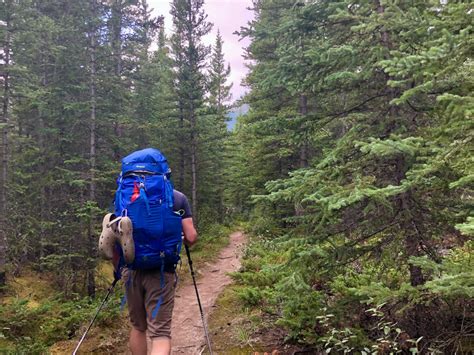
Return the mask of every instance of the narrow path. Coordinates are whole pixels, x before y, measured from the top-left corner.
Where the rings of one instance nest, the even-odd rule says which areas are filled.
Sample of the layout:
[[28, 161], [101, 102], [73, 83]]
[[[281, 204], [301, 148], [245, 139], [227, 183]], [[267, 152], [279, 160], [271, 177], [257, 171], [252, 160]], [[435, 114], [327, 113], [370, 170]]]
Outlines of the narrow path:
[[[206, 344], [203, 327], [200, 314], [193, 283], [190, 279], [181, 284], [176, 293], [172, 330], [172, 354], [200, 354]], [[240, 259], [245, 238], [242, 232], [235, 232], [230, 235], [230, 244], [220, 252], [218, 259], [215, 263], [206, 265], [200, 272], [197, 283], [200, 297], [206, 317], [210, 314], [218, 296], [226, 286], [231, 283], [231, 279], [226, 273], [237, 271], [240, 267]]]
[[[192, 279], [190, 278], [179, 283], [175, 298], [175, 304], [172, 325], [172, 355], [198, 355], [204, 349], [205, 341], [204, 332]], [[240, 258], [243, 246], [245, 242], [245, 237], [242, 232], [235, 232], [230, 235], [230, 242], [228, 246], [222, 249], [217, 260], [200, 268], [197, 277], [199, 293], [206, 317], [210, 314], [218, 296], [225, 287], [231, 283], [231, 278], [227, 276], [228, 272], [237, 271], [240, 267]], [[130, 326], [126, 312], [123, 312], [119, 327], [107, 328], [93, 327], [81, 349], [80, 354], [122, 354], [131, 355], [128, 346], [128, 337]], [[66, 340], [56, 343], [50, 349], [50, 354], [71, 354], [79, 339]], [[118, 307], [118, 304], [114, 304], [113, 307]]]

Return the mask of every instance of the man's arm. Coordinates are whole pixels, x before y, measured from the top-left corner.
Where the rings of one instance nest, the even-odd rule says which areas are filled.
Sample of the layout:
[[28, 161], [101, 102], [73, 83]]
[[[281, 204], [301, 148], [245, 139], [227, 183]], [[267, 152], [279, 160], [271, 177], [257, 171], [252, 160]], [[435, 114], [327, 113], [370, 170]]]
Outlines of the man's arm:
[[186, 218], [182, 219], [182, 226], [184, 237], [184, 243], [189, 246], [191, 246], [196, 243], [197, 239], [197, 232], [194, 226], [192, 218]]
[[196, 243], [197, 239], [197, 232], [194, 226], [193, 221], [191, 207], [187, 198], [184, 194], [176, 190], [173, 191], [174, 199], [174, 209], [180, 212], [180, 214], [182, 217], [182, 229], [184, 236], [184, 243], [189, 246], [191, 246]]

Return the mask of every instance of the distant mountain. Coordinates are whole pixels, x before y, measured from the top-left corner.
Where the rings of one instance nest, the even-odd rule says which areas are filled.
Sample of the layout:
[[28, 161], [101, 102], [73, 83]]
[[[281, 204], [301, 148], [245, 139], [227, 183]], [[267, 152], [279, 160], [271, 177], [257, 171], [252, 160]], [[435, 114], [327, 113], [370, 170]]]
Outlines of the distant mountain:
[[243, 105], [236, 107], [232, 108], [227, 114], [227, 116], [229, 119], [227, 123], [227, 128], [230, 132], [231, 131], [233, 130], [237, 121], [237, 117], [244, 115], [249, 112], [249, 105], [247, 104], [243, 104]]

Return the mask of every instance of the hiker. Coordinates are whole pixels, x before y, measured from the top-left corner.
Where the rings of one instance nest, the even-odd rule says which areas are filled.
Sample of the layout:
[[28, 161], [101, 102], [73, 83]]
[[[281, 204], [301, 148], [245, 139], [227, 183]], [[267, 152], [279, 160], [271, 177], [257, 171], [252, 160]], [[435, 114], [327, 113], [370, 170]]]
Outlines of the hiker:
[[[174, 266], [165, 267], [165, 288], [161, 291], [160, 284], [160, 270], [126, 270], [124, 277], [124, 282], [127, 283], [130, 276], [132, 281], [130, 287], [126, 287], [126, 295], [128, 303], [130, 320], [132, 324], [129, 343], [130, 349], [133, 355], [147, 354], [147, 346], [145, 329], [147, 330], [152, 341], [151, 355], [156, 355], [160, 354], [166, 355], [170, 354], [171, 348], [171, 326], [172, 314], [174, 303], [174, 295], [176, 283]], [[186, 196], [181, 192], [173, 190], [174, 200], [173, 211], [182, 211], [182, 225], [184, 237], [184, 242], [189, 246], [193, 245], [197, 239], [197, 233], [193, 223], [190, 205]], [[151, 314], [157, 299], [162, 291], [164, 295], [162, 304], [156, 318], [151, 317], [146, 315]]]
[[189, 246], [193, 245], [197, 239], [197, 233], [193, 221], [190, 205], [186, 196], [182, 193], [173, 189], [170, 180], [170, 171], [165, 157], [156, 149], [148, 148], [131, 154], [122, 160], [122, 172], [119, 177], [115, 201], [115, 213], [104, 216], [103, 229], [99, 243], [99, 253], [106, 259], [115, 259], [115, 264], [126, 265], [122, 272], [132, 328], [130, 333], [129, 346], [133, 355], [147, 355], [147, 342], [146, 331], [151, 339], [151, 355], [171, 354], [171, 323], [177, 277], [175, 271], [176, 265], [180, 259], [179, 255], [182, 242]]
[[[132, 283], [131, 287], [126, 288], [129, 313], [132, 326], [130, 333], [130, 349], [133, 355], [147, 354], [147, 347], [145, 331], [147, 329], [152, 341], [151, 355], [165, 354], [168, 355], [171, 351], [171, 318], [173, 313], [175, 284], [175, 272], [172, 266], [165, 269], [165, 277], [166, 283], [164, 291], [160, 289], [160, 270], [128, 270], [124, 276], [124, 282], [127, 283], [132, 272]], [[184, 194], [178, 191], [173, 190], [174, 202], [173, 211], [184, 211], [182, 217], [182, 222], [184, 238], [184, 242], [189, 246], [193, 245], [197, 239], [197, 233], [194, 225], [190, 206], [188, 200]], [[156, 318], [146, 316], [152, 313], [154, 307], [160, 292], [164, 292], [163, 302]]]

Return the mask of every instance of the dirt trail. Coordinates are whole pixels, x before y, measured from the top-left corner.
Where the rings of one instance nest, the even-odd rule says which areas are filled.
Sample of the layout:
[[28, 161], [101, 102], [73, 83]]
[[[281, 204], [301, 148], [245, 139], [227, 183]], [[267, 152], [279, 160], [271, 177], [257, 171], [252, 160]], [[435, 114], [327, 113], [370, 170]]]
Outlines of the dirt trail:
[[[176, 293], [172, 330], [172, 354], [200, 354], [206, 343], [203, 327], [195, 292], [194, 286], [191, 279], [190, 279], [181, 284]], [[221, 251], [216, 262], [206, 265], [201, 271], [197, 281], [200, 298], [206, 317], [210, 314], [218, 296], [225, 287], [231, 283], [231, 279], [226, 273], [236, 271], [240, 268], [240, 258], [243, 246], [245, 241], [245, 237], [242, 232], [235, 232], [230, 235], [230, 244]]]
[[[189, 355], [200, 354], [206, 343], [200, 314], [193, 283], [191, 277], [179, 283], [175, 298], [175, 304], [172, 325], [172, 355]], [[245, 237], [242, 232], [235, 232], [230, 235], [230, 244], [222, 249], [216, 261], [212, 263], [208, 263], [199, 269], [197, 277], [198, 289], [206, 317], [210, 314], [218, 296], [225, 287], [231, 283], [231, 279], [226, 273], [236, 271], [240, 268], [240, 258], [243, 246], [245, 242]], [[128, 346], [128, 335], [130, 326], [126, 312], [123, 312], [121, 326], [110, 328], [93, 328], [88, 337], [81, 348], [80, 354], [122, 354], [131, 355]], [[71, 354], [77, 343], [78, 339], [57, 342], [50, 349], [51, 354]]]

